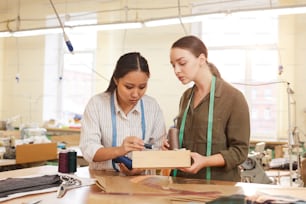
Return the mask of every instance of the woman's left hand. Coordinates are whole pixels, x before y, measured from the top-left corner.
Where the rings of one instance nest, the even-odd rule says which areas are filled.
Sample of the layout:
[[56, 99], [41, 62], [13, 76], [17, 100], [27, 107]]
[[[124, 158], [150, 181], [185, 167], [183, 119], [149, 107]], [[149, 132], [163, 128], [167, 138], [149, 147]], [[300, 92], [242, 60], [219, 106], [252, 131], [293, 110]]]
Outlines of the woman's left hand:
[[120, 173], [121, 172], [128, 176], [140, 175], [144, 170], [142, 169], [133, 169], [129, 170], [123, 163], [119, 163], [118, 165], [120, 169]]
[[189, 173], [195, 174], [203, 168], [205, 167], [205, 156], [199, 154], [195, 152], [191, 152], [191, 157], [193, 161], [192, 165], [190, 166], [192, 167], [186, 168], [180, 168], [181, 171]]
[[162, 145], [161, 148], [163, 150], [168, 150], [170, 146], [168, 140], [169, 139], [163, 139]]

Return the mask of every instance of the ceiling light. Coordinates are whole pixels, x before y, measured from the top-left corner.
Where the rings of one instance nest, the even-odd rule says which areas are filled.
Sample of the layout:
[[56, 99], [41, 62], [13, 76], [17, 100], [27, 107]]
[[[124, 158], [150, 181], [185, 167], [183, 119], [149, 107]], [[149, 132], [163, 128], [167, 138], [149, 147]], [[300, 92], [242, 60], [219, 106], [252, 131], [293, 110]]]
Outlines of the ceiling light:
[[73, 20], [65, 21], [64, 25], [69, 27], [73, 27], [87, 25], [93, 25], [97, 23], [97, 20], [95, 19], [87, 19], [85, 20]]
[[[143, 24], [139, 22], [129, 22], [127, 23], [122, 23], [102, 24], [81, 25], [77, 26], [67, 27], [65, 27], [65, 30], [68, 29], [71, 31], [89, 31], [111, 30], [130, 29], [135, 29], [143, 27]], [[3, 37], [19, 37], [34, 36], [43, 35], [54, 34], [63, 33], [62, 28], [57, 27], [55, 28], [45, 28], [25, 30], [16, 31], [12, 32], [8, 32], [6, 31], [0, 32], [0, 38]]]
[[204, 13], [200, 14], [192, 15], [177, 17], [164, 18], [160, 19], [152, 20], [145, 21], [144, 24], [146, 27], [152, 27], [169, 25], [173, 25], [183, 23], [191, 23], [200, 22], [206, 18], [219, 17], [223, 17], [227, 15], [249, 15], [247, 16], [254, 15], [273, 15], [277, 16], [281, 15], [298, 14], [306, 13], [306, 5], [302, 5], [304, 6], [288, 7], [280, 7], [270, 8], [254, 9], [238, 10], [222, 11], [215, 13]]
[[223, 13], [208, 13], [206, 14], [193, 15], [178, 17], [166, 18], [154, 20], [145, 21], [144, 24], [147, 27], [152, 27], [169, 25], [173, 25], [183, 23], [191, 23], [200, 22], [205, 18], [218, 17], [226, 15]]
[[0, 38], [3, 37], [11, 37], [12, 36], [11, 32], [3, 31], [5, 32], [0, 32]]
[[62, 29], [60, 28], [47, 28], [45, 29], [40, 29], [24, 30], [16, 31], [11, 33], [11, 36], [15, 37], [19, 37], [34, 36], [42, 35], [53, 34], [57, 34], [62, 32]]
[[[143, 26], [150, 27], [172, 25], [183, 23], [189, 23], [200, 22], [206, 18], [217, 17], [223, 17], [227, 15], [273, 15], [277, 16], [281, 15], [298, 14], [306, 13], [306, 5], [299, 5], [301, 6], [287, 7], [282, 7], [266, 8], [258, 9], [236, 10], [225, 11], [214, 13], [204, 13], [193, 15], [184, 16], [178, 17], [173, 17], [157, 19], [154, 19], [142, 22], [122, 22], [106, 24], [96, 24], [93, 22], [89, 22], [89, 21], [84, 24], [84, 20], [82, 23], [76, 21], [69, 25], [71, 27], [65, 27], [65, 29], [70, 29], [73, 31], [92, 31], [109, 30], [132, 29], [142, 28]], [[35, 36], [40, 35], [55, 34], [60, 33], [64, 30], [58, 27], [53, 28], [43, 28], [26, 30], [14, 31], [15, 32], [4, 31], [0, 32], [0, 37], [14, 37]]]
[[168, 18], [164, 19], [152, 20], [144, 22], [144, 25], [147, 27], [164, 26], [167, 25], [172, 25], [179, 24], [180, 22], [179, 18]]
[[244, 15], [264, 15], [277, 16], [284, 15], [301, 14], [306, 13], [306, 5], [302, 5], [304, 6], [286, 7], [278, 7], [261, 9], [247, 10], [243, 10], [239, 11], [239, 10], [231, 12], [229, 12], [233, 14]]
[[92, 31], [109, 30], [114, 30], [131, 29], [135, 29], [140, 28], [143, 26], [142, 23], [138, 22], [128, 22], [126, 23], [119, 23], [105, 24], [101, 24], [85, 25], [73, 27], [73, 30], [80, 31], [78, 30], [87, 31]]

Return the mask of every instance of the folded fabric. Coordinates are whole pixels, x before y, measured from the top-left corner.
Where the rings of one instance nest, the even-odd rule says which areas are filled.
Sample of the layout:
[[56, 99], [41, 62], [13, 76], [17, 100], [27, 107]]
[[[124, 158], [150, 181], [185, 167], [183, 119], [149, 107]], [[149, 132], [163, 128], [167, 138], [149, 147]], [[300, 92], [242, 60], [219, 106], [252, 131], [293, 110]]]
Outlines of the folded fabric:
[[234, 194], [235, 195], [226, 196], [222, 196], [218, 198], [211, 201], [207, 202], [207, 204], [245, 204], [246, 202], [245, 197], [244, 195]]
[[207, 202], [207, 204], [306, 204], [306, 201], [302, 200], [292, 197], [289, 196], [275, 195], [261, 194], [256, 196], [248, 197], [244, 195], [237, 194], [233, 194], [235, 195], [223, 196], [218, 198], [214, 200]]
[[12, 194], [40, 190], [59, 186], [62, 182], [59, 175], [46, 175], [37, 177], [17, 178], [9, 178], [0, 181], [0, 198], [6, 197]]

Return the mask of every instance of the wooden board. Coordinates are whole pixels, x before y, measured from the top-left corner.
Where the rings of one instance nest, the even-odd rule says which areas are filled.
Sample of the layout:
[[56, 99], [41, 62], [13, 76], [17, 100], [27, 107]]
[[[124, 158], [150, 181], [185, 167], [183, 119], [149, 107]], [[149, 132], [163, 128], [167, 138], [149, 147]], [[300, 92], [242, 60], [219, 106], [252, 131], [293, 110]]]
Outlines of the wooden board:
[[190, 151], [188, 150], [179, 150], [161, 151], [157, 151], [153, 150], [151, 151], [133, 151], [132, 154], [132, 167], [135, 168], [156, 169], [170, 168], [189, 167], [191, 166], [191, 160]]
[[55, 143], [45, 143], [41, 144], [31, 144], [17, 145], [16, 148], [16, 164], [27, 163], [44, 161], [57, 159], [57, 144]]

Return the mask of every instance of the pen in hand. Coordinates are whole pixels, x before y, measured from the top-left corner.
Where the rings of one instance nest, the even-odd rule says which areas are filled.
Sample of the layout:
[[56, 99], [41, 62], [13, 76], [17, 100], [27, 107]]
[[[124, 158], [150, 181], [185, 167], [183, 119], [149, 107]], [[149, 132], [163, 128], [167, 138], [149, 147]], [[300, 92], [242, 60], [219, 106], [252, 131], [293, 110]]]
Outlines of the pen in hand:
[[144, 146], [146, 149], [153, 149], [153, 144], [151, 144], [145, 143]]

